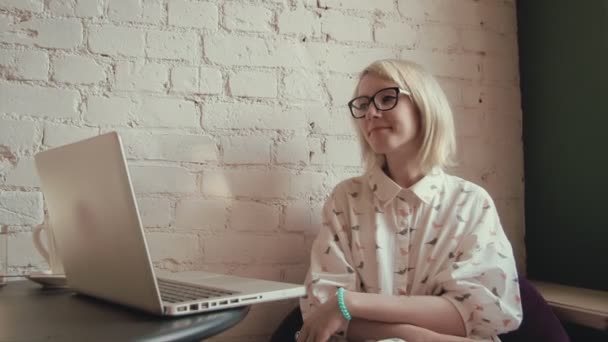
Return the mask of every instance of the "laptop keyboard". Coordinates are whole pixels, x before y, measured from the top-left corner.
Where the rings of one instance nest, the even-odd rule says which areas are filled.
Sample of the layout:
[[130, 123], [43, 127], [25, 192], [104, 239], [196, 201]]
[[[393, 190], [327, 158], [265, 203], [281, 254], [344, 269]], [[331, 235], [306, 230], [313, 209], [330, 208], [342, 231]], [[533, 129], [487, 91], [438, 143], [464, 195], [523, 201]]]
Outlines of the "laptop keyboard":
[[162, 300], [171, 303], [175, 303], [187, 301], [206, 299], [227, 296], [233, 295], [238, 293], [214, 288], [206, 288], [202, 286], [196, 286], [176, 283], [161, 279], [157, 279], [161, 297]]

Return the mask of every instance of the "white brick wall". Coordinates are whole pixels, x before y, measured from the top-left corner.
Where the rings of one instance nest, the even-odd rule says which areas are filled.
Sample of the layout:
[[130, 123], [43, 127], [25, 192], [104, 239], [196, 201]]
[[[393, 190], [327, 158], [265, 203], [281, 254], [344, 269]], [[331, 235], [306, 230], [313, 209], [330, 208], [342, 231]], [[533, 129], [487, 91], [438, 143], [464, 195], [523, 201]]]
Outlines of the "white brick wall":
[[46, 52], [37, 50], [26, 50], [4, 49], [0, 51], [0, 67], [5, 79], [34, 80], [39, 80], [43, 81], [48, 79], [49, 63], [48, 55]]
[[94, 84], [105, 80], [106, 76], [105, 67], [96, 62], [94, 59], [88, 57], [76, 56], [63, 56], [53, 60], [53, 79], [58, 82], [80, 84]]
[[183, 27], [203, 28], [211, 30], [217, 29], [219, 19], [217, 5], [210, 2], [200, 2], [176, 0], [168, 3], [168, 24]]
[[271, 25], [273, 14], [270, 10], [258, 5], [246, 5], [238, 3], [227, 2], [224, 7], [224, 26], [230, 30], [236, 30], [260, 32], [268, 32], [272, 30]]
[[[121, 134], [153, 259], [162, 267], [219, 271], [301, 283], [308, 264], [308, 250], [321, 224], [321, 209], [326, 196], [341, 179], [359, 174], [360, 155], [346, 103], [351, 98], [359, 70], [379, 58], [409, 58], [426, 66], [437, 76], [454, 109], [461, 162], [454, 172], [486, 187], [495, 199], [508, 235], [512, 240], [520, 269], [524, 269], [521, 119], [514, 1], [485, 0], [294, 0], [243, 1], [221, 0], [0, 0], [0, 225], [10, 226], [9, 265], [22, 272], [46, 267], [31, 243], [31, 228], [43, 220], [43, 198], [33, 161], [35, 152], [115, 129]], [[265, 342], [276, 325], [266, 323], [271, 316], [277, 323], [294, 303], [288, 302], [257, 307], [241, 324], [212, 340], [224, 342]]]
[[113, 26], [112, 25], [96, 26], [92, 26], [88, 28], [88, 46], [91, 51], [95, 53], [117, 56], [144, 56], [145, 39], [143, 30], [134, 28]]
[[118, 90], [142, 90], [154, 92], [165, 92], [169, 78], [169, 66], [159, 63], [144, 63], [138, 62], [120, 61], [115, 66], [114, 70], [116, 79], [115, 80], [115, 88]]
[[269, 98], [276, 97], [277, 93], [277, 84], [275, 72], [259, 71], [239, 71], [229, 77], [229, 87], [231, 95], [239, 97], [262, 97]]
[[181, 230], [203, 229], [210, 230], [220, 230], [224, 229], [227, 221], [227, 210], [226, 203], [221, 200], [209, 200], [197, 198], [189, 198], [178, 201], [176, 208], [176, 227]]
[[279, 212], [278, 207], [261, 203], [237, 201], [239, 202], [234, 202], [231, 208], [230, 223], [230, 229], [242, 231], [254, 231], [272, 230], [277, 229], [279, 225]]

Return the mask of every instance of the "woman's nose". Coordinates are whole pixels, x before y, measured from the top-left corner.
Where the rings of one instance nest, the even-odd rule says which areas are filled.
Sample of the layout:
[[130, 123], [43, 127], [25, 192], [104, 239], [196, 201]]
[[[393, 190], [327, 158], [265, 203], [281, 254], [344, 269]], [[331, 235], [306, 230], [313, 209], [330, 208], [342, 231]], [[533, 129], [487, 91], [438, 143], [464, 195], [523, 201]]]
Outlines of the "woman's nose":
[[368, 110], [366, 113], [365, 118], [368, 120], [376, 118], [378, 118], [381, 116], [380, 112], [373, 103], [370, 103]]

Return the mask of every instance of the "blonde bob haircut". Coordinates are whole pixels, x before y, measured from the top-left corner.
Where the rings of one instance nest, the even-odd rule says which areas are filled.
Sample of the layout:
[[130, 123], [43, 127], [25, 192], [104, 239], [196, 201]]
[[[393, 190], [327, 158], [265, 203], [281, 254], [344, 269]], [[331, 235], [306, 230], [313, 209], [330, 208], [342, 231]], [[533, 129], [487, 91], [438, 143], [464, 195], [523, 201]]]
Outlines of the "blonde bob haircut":
[[[421, 146], [417, 156], [417, 160], [423, 173], [425, 174], [435, 167], [443, 169], [454, 164], [453, 158], [456, 151], [455, 132], [452, 112], [445, 94], [434, 77], [419, 65], [411, 61], [386, 59], [374, 62], [365, 68], [359, 76], [359, 83], [365, 75], [372, 74], [386, 80], [394, 82], [401, 88], [410, 92], [410, 97], [418, 111], [420, 118], [420, 125], [419, 134], [423, 137], [417, 136], [421, 141]], [[356, 129], [362, 149], [364, 166], [369, 170], [377, 166], [383, 167], [386, 161], [384, 154], [376, 154], [368, 143], [355, 122]], [[354, 97], [358, 96], [358, 85], [356, 86]]]

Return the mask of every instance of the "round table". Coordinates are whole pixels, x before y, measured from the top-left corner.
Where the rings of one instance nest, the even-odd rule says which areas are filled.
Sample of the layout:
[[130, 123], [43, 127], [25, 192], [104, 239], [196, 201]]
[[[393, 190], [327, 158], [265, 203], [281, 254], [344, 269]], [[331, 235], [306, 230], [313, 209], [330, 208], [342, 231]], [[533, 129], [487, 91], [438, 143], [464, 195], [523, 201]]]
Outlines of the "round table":
[[199, 341], [217, 334], [237, 324], [248, 314], [249, 307], [234, 308], [215, 312], [176, 317], [160, 317], [78, 294], [69, 289], [44, 289], [39, 285], [24, 279], [24, 281], [12, 281], [0, 288], [0, 341], [133, 341], [159, 342], [164, 341]]

